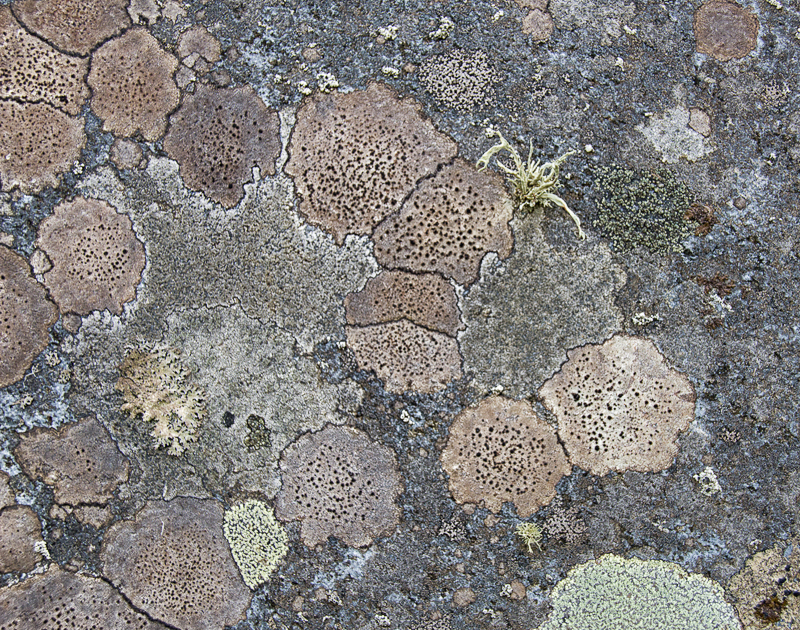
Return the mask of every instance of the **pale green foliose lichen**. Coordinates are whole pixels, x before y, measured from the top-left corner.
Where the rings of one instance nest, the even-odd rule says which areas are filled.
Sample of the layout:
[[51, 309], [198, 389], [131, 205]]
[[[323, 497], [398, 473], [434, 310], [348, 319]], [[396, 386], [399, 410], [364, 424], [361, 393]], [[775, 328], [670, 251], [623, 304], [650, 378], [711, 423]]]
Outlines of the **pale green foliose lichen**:
[[121, 375], [115, 387], [122, 392], [125, 402], [120, 408], [134, 417], [141, 416], [143, 421], [155, 423], [152, 433], [158, 447], [167, 447], [170, 455], [180, 456], [190, 443], [195, 441], [198, 428], [206, 416], [205, 396], [201, 390], [188, 382], [189, 370], [181, 363], [179, 353], [173, 349], [166, 348], [146, 352], [139, 350], [131, 350], [119, 368]]
[[226, 511], [224, 517], [223, 530], [230, 547], [232, 555], [248, 587], [255, 589], [260, 585], [266, 583], [288, 550], [288, 538], [285, 531], [275, 518], [272, 508], [258, 500], [249, 500]]
[[556, 585], [551, 594], [553, 609], [548, 619], [538, 630], [681, 630], [741, 630], [741, 625], [732, 606], [725, 599], [722, 587], [706, 577], [696, 574], [689, 574], [676, 564], [662, 561], [646, 561], [635, 558], [628, 559], [608, 553], [596, 560], [574, 567], [563, 580]]

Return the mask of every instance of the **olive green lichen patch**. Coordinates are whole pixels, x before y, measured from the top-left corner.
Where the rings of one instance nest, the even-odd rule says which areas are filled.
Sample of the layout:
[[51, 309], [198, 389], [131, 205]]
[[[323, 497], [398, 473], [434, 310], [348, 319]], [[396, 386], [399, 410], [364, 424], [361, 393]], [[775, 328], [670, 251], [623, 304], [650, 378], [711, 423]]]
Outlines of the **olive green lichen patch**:
[[558, 583], [551, 593], [553, 611], [539, 630], [563, 630], [568, 627], [583, 630], [618, 630], [622, 628], [635, 628], [639, 630], [739, 630], [741, 626], [731, 605], [725, 601], [723, 589], [716, 582], [697, 574], [689, 574], [676, 564], [656, 560], [644, 561], [636, 558], [626, 559], [609, 553], [596, 560], [574, 567], [563, 580]]
[[676, 180], [669, 171], [642, 172], [616, 167], [601, 167], [595, 181], [597, 196], [598, 219], [594, 223], [606, 237], [610, 238], [616, 250], [626, 251], [639, 247], [644, 247], [654, 253], [663, 253], [680, 250], [680, 242], [692, 234], [694, 225], [686, 218], [693, 201], [693, 196], [685, 184]]
[[787, 544], [782, 543], [756, 554], [747, 560], [743, 569], [731, 579], [726, 590], [733, 598], [733, 602], [747, 630], [775, 627], [786, 628], [794, 627], [800, 620], [800, 538], [792, 537]]
[[625, 283], [625, 273], [613, 262], [608, 248], [600, 244], [574, 252], [562, 252], [551, 249], [535, 225], [536, 218], [527, 214], [516, 218], [514, 225], [516, 244], [514, 251], [507, 261], [484, 266], [481, 281], [472, 286], [462, 301], [463, 317], [468, 329], [459, 338], [465, 373], [473, 376], [475, 385], [485, 392], [502, 385], [505, 395], [514, 397], [530, 395], [559, 368], [568, 349], [589, 341], [601, 341], [621, 328], [622, 315], [614, 304], [614, 292]]
[[171, 348], [161, 348], [150, 351], [132, 350], [120, 366], [120, 376], [115, 387], [122, 392], [125, 402], [120, 409], [135, 417], [141, 416], [143, 422], [155, 422], [152, 432], [158, 448], [166, 447], [171, 455], [181, 455], [191, 442], [195, 441], [198, 428], [206, 416], [205, 396], [198, 387], [190, 382], [190, 371], [182, 364], [179, 352]]
[[254, 589], [267, 582], [288, 550], [288, 536], [279, 522], [275, 519], [272, 508], [260, 501], [250, 500], [226, 510], [224, 515], [223, 530], [231, 550], [232, 555], [248, 587]]

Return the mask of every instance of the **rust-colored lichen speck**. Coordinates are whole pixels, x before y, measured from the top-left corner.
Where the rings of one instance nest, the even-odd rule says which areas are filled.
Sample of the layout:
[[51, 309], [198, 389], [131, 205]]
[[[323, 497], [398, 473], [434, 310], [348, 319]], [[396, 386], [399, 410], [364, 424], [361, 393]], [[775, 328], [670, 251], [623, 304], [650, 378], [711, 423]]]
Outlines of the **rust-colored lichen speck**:
[[167, 630], [163, 624], [150, 620], [140, 612], [133, 610], [120, 594], [103, 580], [73, 573], [52, 567], [47, 573], [33, 576], [17, 584], [0, 590], [0, 627], [17, 630], [98, 630]]
[[49, 328], [57, 320], [58, 312], [54, 304], [47, 299], [45, 288], [33, 278], [30, 267], [24, 259], [5, 246], [0, 246], [0, 387], [4, 387], [21, 379], [36, 357], [42, 352], [49, 342]]
[[88, 68], [88, 60], [73, 57], [60, 52], [29, 33], [16, 21], [8, 7], [0, 7], [0, 98], [39, 103], [46, 103], [73, 115], [78, 114], [88, 95], [88, 89], [84, 81]]
[[462, 285], [468, 285], [478, 279], [481, 261], [488, 252], [493, 251], [502, 259], [510, 255], [513, 245], [513, 234], [508, 224], [513, 215], [513, 203], [506, 193], [503, 181], [497, 174], [477, 171], [472, 165], [457, 158], [453, 164], [444, 167], [434, 176], [422, 182], [398, 212], [378, 225], [373, 236], [376, 258], [383, 266], [393, 269], [397, 268], [417, 272], [436, 272], [452, 278]]
[[280, 124], [277, 113], [267, 108], [253, 89], [248, 86], [232, 89], [217, 89], [200, 85], [194, 95], [188, 96], [178, 111], [170, 117], [170, 127], [164, 141], [164, 150], [179, 163], [182, 176], [188, 187], [199, 190], [228, 208], [237, 204], [244, 195], [243, 184], [252, 179], [252, 167], [259, 166], [262, 173], [275, 174], [275, 161], [281, 149], [279, 134]]
[[38, 428], [22, 434], [20, 443], [14, 450], [15, 457], [26, 474], [53, 487], [55, 503], [75, 506], [81, 504], [104, 504], [110, 499], [118, 486], [127, 480], [129, 471], [129, 461], [122, 455], [106, 429], [91, 415], [74, 424], [67, 425], [57, 430]]
[[696, 11], [694, 18], [694, 30], [698, 52], [710, 55], [719, 61], [727, 61], [744, 57], [756, 47], [759, 24], [755, 15], [738, 4], [727, 0], [709, 0]]
[[145, 140], [154, 142], [163, 136], [167, 123], [167, 115], [177, 107], [180, 94], [173, 78], [178, 60], [161, 48], [157, 40], [144, 29], [136, 28], [102, 45], [93, 55], [88, 81], [92, 91], [91, 108], [104, 122], [104, 129], [124, 137], [130, 137], [140, 131]]
[[399, 522], [400, 509], [395, 502], [403, 490], [394, 451], [372, 441], [366, 434], [354, 428], [329, 426], [318, 432], [302, 436], [282, 453], [280, 464], [282, 479], [282, 487], [276, 498], [276, 516], [283, 521], [301, 520], [301, 537], [305, 545], [312, 548], [326, 541], [329, 536], [335, 536], [348, 545], [359, 548], [369, 545], [378, 537], [393, 534]]
[[134, 300], [145, 262], [144, 247], [133, 232], [131, 220], [127, 215], [117, 213], [113, 207], [102, 201], [77, 197], [74, 201], [58, 204], [52, 215], [41, 223], [36, 245], [46, 253], [53, 265], [45, 274], [45, 283], [62, 312], [85, 315], [95, 310], [107, 309], [120, 315], [124, 303]]
[[455, 337], [459, 329], [463, 328], [457, 303], [457, 298], [453, 286], [437, 274], [414, 274], [401, 271], [383, 271], [377, 276], [368, 280], [362, 291], [349, 294], [345, 299], [347, 324], [361, 326], [407, 319], [416, 324]]
[[596, 475], [630, 470], [642, 472], [663, 470], [671, 465], [678, 451], [677, 437], [680, 432], [686, 430], [694, 417], [695, 392], [689, 380], [681, 373], [669, 367], [655, 345], [650, 340], [618, 334], [599, 346], [592, 344], [568, 351], [568, 360], [554, 376], [541, 386], [539, 395], [558, 420], [558, 432], [572, 463]]
[[364, 91], [355, 91], [348, 94], [319, 94], [309, 99], [300, 107], [289, 149], [290, 158], [285, 169], [286, 173], [294, 177], [301, 200], [300, 211], [311, 223], [331, 233], [340, 246], [347, 234], [370, 235], [374, 226], [385, 217], [398, 210], [402, 201], [420, 179], [433, 173], [440, 164], [448, 162], [458, 151], [455, 142], [439, 132], [420, 113], [421, 105], [410, 99], [400, 99], [394, 91], [382, 84], [373, 83]]
[[177, 498], [169, 502], [149, 501], [133, 521], [118, 522], [110, 528], [106, 535], [101, 553], [103, 572], [137, 609], [147, 613], [150, 617], [183, 630], [214, 630], [243, 621], [253, 595], [242, 579], [232, 557], [223, 532], [223, 509], [217, 501]]
[[383, 381], [387, 390], [398, 394], [409, 390], [425, 393], [432, 393], [442, 389], [449, 383], [462, 377], [462, 361], [457, 341], [452, 337], [423, 327], [405, 320], [365, 326], [346, 326], [347, 344], [354, 354], [359, 367], [366, 370], [374, 370]]
[[530, 516], [540, 507], [549, 503], [555, 495], [555, 487], [562, 477], [571, 473], [571, 467], [553, 429], [538, 416], [527, 401], [517, 401], [493, 395], [476, 407], [467, 409], [458, 415], [450, 428], [447, 444], [441, 455], [442, 466], [449, 475], [449, 486], [456, 502], [482, 504], [496, 514], [505, 502], [513, 502], [520, 517]]
[[88, 55], [95, 46], [125, 29], [131, 24], [127, 11], [128, 0], [23, 0], [14, 3], [13, 10], [18, 19], [34, 32], [60, 49], [83, 56]]

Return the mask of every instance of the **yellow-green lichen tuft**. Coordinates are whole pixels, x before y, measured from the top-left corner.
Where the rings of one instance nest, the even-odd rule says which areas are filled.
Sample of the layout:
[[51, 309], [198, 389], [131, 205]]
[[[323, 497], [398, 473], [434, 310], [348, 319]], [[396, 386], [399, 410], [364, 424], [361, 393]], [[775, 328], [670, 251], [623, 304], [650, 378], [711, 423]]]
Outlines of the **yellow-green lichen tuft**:
[[288, 538], [286, 532], [274, 516], [272, 508], [257, 500], [249, 500], [226, 511], [224, 516], [223, 529], [234, 559], [248, 588], [255, 589], [260, 585], [266, 583], [288, 550]]
[[196, 432], [206, 416], [205, 396], [199, 388], [189, 383], [189, 370], [181, 363], [178, 351], [173, 349], [158, 349], [151, 352], [132, 350], [120, 366], [121, 375], [115, 387], [122, 392], [125, 402], [120, 409], [134, 417], [141, 416], [144, 422], [156, 422], [152, 432], [158, 447], [167, 447], [170, 455], [180, 456], [190, 443], [196, 440]]
[[563, 580], [558, 583], [551, 593], [553, 609], [547, 621], [541, 626], [539, 630], [619, 630], [623, 628], [639, 630], [740, 630], [741, 626], [733, 607], [726, 601], [722, 586], [699, 574], [689, 574], [677, 564], [652, 560], [627, 559], [608, 553], [596, 560], [574, 567]]

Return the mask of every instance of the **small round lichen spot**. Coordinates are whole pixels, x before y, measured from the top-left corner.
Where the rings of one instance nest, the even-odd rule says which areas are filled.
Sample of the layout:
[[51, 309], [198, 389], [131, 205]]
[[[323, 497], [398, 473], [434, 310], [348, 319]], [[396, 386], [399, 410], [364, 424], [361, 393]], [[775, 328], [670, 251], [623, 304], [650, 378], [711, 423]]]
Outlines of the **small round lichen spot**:
[[696, 11], [694, 18], [694, 29], [696, 40], [697, 52], [708, 54], [720, 61], [743, 58], [756, 47], [759, 23], [755, 15], [738, 4], [727, 0], [709, 0]]
[[741, 630], [741, 625], [732, 606], [725, 599], [723, 589], [716, 582], [697, 574], [689, 574], [677, 564], [655, 560], [645, 561], [636, 558], [626, 559], [609, 553], [597, 559], [575, 567], [556, 585], [551, 594], [553, 609], [548, 619], [538, 630], [563, 630], [567, 628], [585, 630], [618, 630], [624, 628], [635, 628], [639, 630]]
[[267, 582], [288, 550], [288, 538], [286, 532], [274, 516], [272, 508], [257, 500], [249, 500], [226, 511], [224, 516], [223, 529], [234, 559], [248, 588], [254, 589]]

